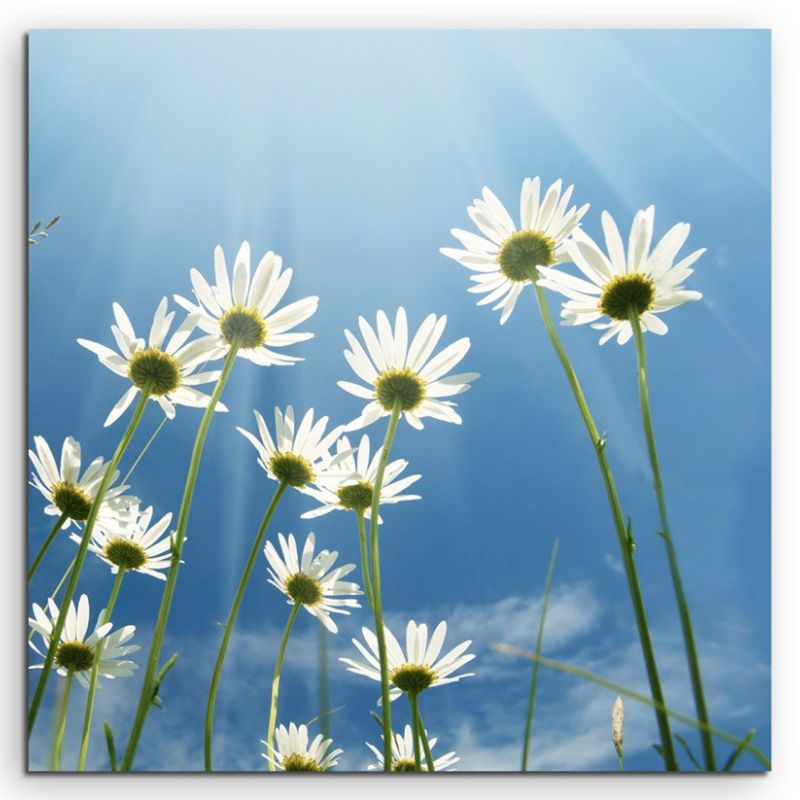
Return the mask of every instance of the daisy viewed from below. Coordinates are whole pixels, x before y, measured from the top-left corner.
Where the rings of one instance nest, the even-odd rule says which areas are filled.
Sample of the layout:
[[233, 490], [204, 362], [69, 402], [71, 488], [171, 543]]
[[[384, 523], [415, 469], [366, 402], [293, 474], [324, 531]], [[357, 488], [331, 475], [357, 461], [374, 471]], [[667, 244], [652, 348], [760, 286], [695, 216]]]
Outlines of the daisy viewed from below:
[[446, 315], [428, 314], [409, 344], [406, 311], [401, 307], [396, 311], [394, 331], [382, 309], [377, 312], [377, 334], [362, 316], [358, 321], [366, 350], [348, 329], [345, 333], [350, 349], [343, 352], [354, 373], [368, 386], [340, 380], [337, 385], [349, 393], [369, 401], [358, 419], [349, 425], [348, 430], [363, 427], [392, 412], [396, 403], [408, 423], [418, 429], [423, 429], [422, 418], [429, 417], [458, 424], [463, 420], [454, 410], [454, 402], [442, 399], [467, 391], [471, 382], [480, 376], [476, 373], [463, 373], [445, 377], [447, 372], [463, 359], [470, 347], [469, 337], [461, 338], [432, 357], [446, 325]]
[[[103, 424], [108, 427], [125, 412], [140, 391], [148, 389], [151, 399], [158, 403], [168, 418], [175, 418], [175, 405], [202, 407], [208, 406], [209, 397], [196, 390], [194, 386], [214, 382], [221, 376], [219, 371], [195, 372], [199, 365], [222, 355], [210, 337], [201, 337], [186, 344], [198, 320], [190, 314], [163, 345], [176, 312], [167, 312], [167, 297], [160, 302], [155, 312], [147, 341], [137, 336], [130, 320], [123, 308], [117, 303], [112, 304], [116, 323], [111, 329], [119, 349], [119, 353], [101, 344], [81, 338], [77, 340], [80, 345], [94, 353], [102, 364], [120, 376], [128, 378], [133, 385], [127, 390], [113, 408]], [[218, 402], [216, 411], [228, 411], [225, 406]]]
[[451, 233], [465, 248], [441, 248], [440, 252], [475, 273], [470, 279], [476, 284], [467, 291], [484, 295], [476, 304], [481, 305], [495, 303], [493, 310], [502, 310], [500, 324], [504, 324], [511, 314], [521, 292], [528, 282], [537, 278], [540, 269], [568, 260], [564, 244], [577, 228], [590, 205], [568, 207], [573, 190], [572, 184], [562, 194], [562, 180], [552, 183], [541, 199], [541, 179], [536, 177], [523, 180], [520, 202], [520, 224], [518, 230], [509, 212], [489, 188], [483, 187], [481, 199], [476, 199], [466, 210], [483, 236], [460, 229], [452, 229]]
[[[392, 740], [392, 757], [391, 772], [399, 772], [416, 771], [412, 726], [407, 724], [403, 734], [395, 733]], [[448, 771], [454, 771], [451, 767], [461, 759], [453, 751], [434, 759], [434, 768], [435, 772]], [[383, 752], [369, 742], [367, 745], [377, 758], [377, 762], [369, 765], [367, 769], [371, 771], [384, 769]], [[432, 751], [438, 740], [435, 736], [428, 740], [429, 747]], [[421, 763], [421, 769], [427, 772], [427, 763]]]
[[[102, 643], [98, 668], [98, 675], [109, 679], [132, 676], [137, 666], [133, 661], [125, 660], [126, 656], [140, 649], [138, 645], [126, 645], [135, 633], [135, 626], [126, 626], [112, 633], [113, 623], [98, 624], [88, 638], [90, 612], [88, 596], [82, 594], [77, 606], [72, 602], [68, 605], [66, 620], [55, 656], [55, 664], [60, 675], [65, 676], [70, 671], [86, 689], [89, 685], [88, 676], [93, 668], [98, 647]], [[35, 603], [32, 605], [33, 617], [29, 619], [29, 624], [35, 634], [39, 634], [42, 640], [43, 650], [39, 649], [31, 638], [29, 645], [43, 660], [50, 646], [50, 638], [60, 612], [54, 600], [49, 597], [46, 610]], [[41, 669], [43, 664], [33, 664], [30, 669]], [[104, 615], [102, 610], [97, 621]]]
[[[358, 447], [354, 452], [347, 437], [342, 437], [337, 444], [338, 454], [347, 454], [338, 462], [337, 471], [343, 476], [339, 478], [323, 478], [317, 481], [317, 485], [308, 487], [302, 491], [318, 501], [323, 505], [302, 514], [300, 518], [314, 518], [338, 509], [363, 513], [366, 518], [370, 517], [374, 488], [383, 447], [379, 447], [371, 459], [369, 436], [363, 433]], [[379, 501], [380, 505], [420, 499], [420, 495], [405, 495], [401, 493], [422, 477], [417, 474], [398, 479], [399, 475], [407, 468], [408, 462], [402, 458], [388, 463], [385, 470]]]
[[[151, 526], [153, 507], [149, 506], [127, 523], [107, 524], [98, 524], [93, 529], [88, 549], [109, 565], [113, 574], [117, 573], [120, 568], [149, 575], [160, 580], [166, 580], [163, 572], [170, 568], [172, 537], [167, 531], [172, 519], [172, 514], [168, 513]], [[77, 534], [71, 534], [73, 541], [80, 544], [81, 536]]]
[[362, 594], [357, 584], [340, 580], [355, 569], [355, 564], [347, 564], [331, 569], [339, 554], [335, 551], [322, 550], [314, 556], [315, 538], [314, 533], [309, 533], [300, 556], [294, 536], [290, 533], [287, 538], [279, 532], [280, 555], [271, 542], [267, 542], [263, 552], [268, 562], [269, 582], [287, 596], [289, 605], [301, 605], [330, 631], [335, 634], [338, 629], [330, 614], [349, 614], [348, 608], [359, 608], [360, 604], [354, 597]]
[[[412, 619], [406, 628], [406, 650], [405, 654], [391, 631], [385, 627], [391, 700], [395, 699], [405, 692], [411, 695], [417, 695], [428, 688], [448, 684], [473, 675], [475, 673], [452, 674], [476, 657], [466, 652], [472, 640], [464, 641], [439, 658], [447, 631], [446, 621], [439, 622], [428, 642], [428, 627], [424, 624], [417, 625]], [[378, 643], [377, 636], [365, 626], [361, 631], [367, 647], [356, 639], [351, 640], [366, 661], [362, 662], [343, 657], [338, 660], [348, 665], [348, 671], [364, 676], [376, 681], [381, 681]]]
[[318, 297], [311, 296], [292, 303], [278, 310], [277, 307], [289, 288], [293, 272], [291, 268], [282, 271], [282, 258], [271, 251], [267, 252], [260, 261], [251, 279], [250, 245], [246, 241], [241, 245], [234, 262], [232, 282], [229, 278], [223, 250], [219, 245], [214, 250], [215, 283], [211, 286], [197, 269], [193, 268], [189, 274], [197, 304], [175, 294], [175, 301], [190, 313], [198, 317], [197, 326], [211, 336], [223, 355], [235, 344], [238, 349], [236, 355], [259, 365], [290, 365], [304, 359], [279, 353], [274, 348], [282, 348], [312, 338], [314, 334], [304, 332], [290, 333], [291, 329], [311, 317], [317, 309]]
[[261, 414], [254, 410], [259, 437], [240, 427], [236, 428], [255, 448], [259, 456], [258, 463], [271, 479], [283, 482], [292, 487], [301, 488], [316, 480], [338, 464], [347, 454], [343, 452], [332, 458], [329, 449], [343, 431], [341, 426], [325, 432], [329, 417], [321, 417], [315, 423], [313, 409], [308, 410], [295, 431], [295, 419], [293, 407], [289, 405], [284, 412], [275, 407], [275, 435], [273, 439]]
[[[62, 528], [68, 528], [74, 523], [86, 521], [95, 498], [102, 482], [107, 466], [101, 456], [94, 459], [81, 475], [81, 447], [79, 442], [71, 436], [66, 437], [62, 446], [60, 464], [55, 461], [51, 448], [42, 436], [34, 436], [35, 451], [29, 450], [29, 456], [34, 468], [30, 484], [39, 491], [49, 503], [44, 510], [45, 514], [58, 517], [67, 515]], [[104, 496], [98, 516], [99, 520], [110, 520], [124, 514], [126, 508], [137, 502], [137, 498], [122, 493], [129, 487], [125, 485], [113, 486], [120, 472], [114, 471]]]
[[260, 754], [274, 767], [285, 772], [300, 771], [318, 772], [325, 771], [337, 764], [337, 757], [343, 753], [342, 749], [329, 750], [333, 740], [324, 738], [322, 734], [318, 734], [309, 745], [309, 734], [307, 726], [290, 723], [288, 729], [282, 724], [276, 730], [277, 747], [272, 747], [264, 740], [260, 740], [267, 748], [267, 752]]
[[671, 228], [651, 251], [655, 209], [652, 205], [634, 216], [628, 240], [627, 253], [614, 218], [605, 210], [601, 216], [607, 254], [587, 235], [582, 232], [566, 245], [570, 257], [583, 274], [581, 278], [558, 270], [548, 270], [538, 284], [556, 291], [568, 298], [562, 309], [563, 324], [572, 325], [591, 324], [593, 328], [605, 331], [599, 341], [601, 345], [616, 335], [619, 344], [625, 344], [632, 336], [631, 315], [637, 316], [642, 330], [662, 336], [669, 329], [657, 314], [702, 298], [701, 292], [685, 289], [682, 284], [693, 272], [691, 266], [705, 252], [705, 248], [697, 249], [676, 263], [675, 258], [689, 235], [690, 225], [680, 222]]

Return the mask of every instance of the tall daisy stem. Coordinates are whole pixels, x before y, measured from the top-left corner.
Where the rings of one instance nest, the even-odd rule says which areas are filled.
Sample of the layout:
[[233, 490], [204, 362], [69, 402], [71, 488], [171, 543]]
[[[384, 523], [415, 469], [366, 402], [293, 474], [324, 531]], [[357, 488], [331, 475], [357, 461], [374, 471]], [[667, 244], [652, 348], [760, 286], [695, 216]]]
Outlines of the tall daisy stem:
[[395, 400], [389, 420], [374, 485], [370, 521], [370, 539], [373, 605], [380, 664], [384, 762], [384, 771], [390, 771], [392, 762], [392, 731], [388, 667], [386, 641], [382, 608], [378, 525], [380, 498], [384, 474], [401, 411], [401, 400], [398, 396]]
[[42, 545], [28, 571], [28, 581], [30, 582], [44, 557], [62, 526], [67, 518], [67, 513], [62, 513], [58, 518], [47, 537]]
[[[267, 754], [272, 755], [274, 751], [274, 741], [277, 716], [280, 679], [284, 657], [290, 634], [301, 605], [300, 601], [295, 601], [286, 624], [276, 658], [271, 691], [270, 707], [267, 737]], [[275, 764], [269, 760], [269, 771], [275, 771]]]
[[239, 347], [234, 343], [226, 354], [221, 373], [199, 425], [192, 452], [179, 513], [172, 551], [171, 559], [154, 632], [137, 710], [123, 759], [119, 771], [129, 771], [133, 763], [144, 723], [152, 704], [160, 653], [177, 581], [192, 501], [207, 433], [215, 410], [231, 372]]
[[146, 453], [155, 440], [162, 429], [168, 420], [169, 419], [165, 415], [138, 455], [120, 483], [124, 484], [128, 481]]
[[223, 667], [232, 631], [257, 557], [262, 547], [266, 531], [279, 501], [288, 484], [281, 480], [269, 504], [255, 537], [237, 588], [235, 596], [226, 621], [212, 677], [206, 708], [204, 742], [204, 771], [212, 771], [212, 746], [214, 711], [217, 693]]
[[331, 738], [330, 693], [329, 680], [328, 638], [329, 634], [321, 620], [318, 624], [318, 662], [319, 684], [319, 702], [321, 722], [321, 732], [325, 739]]
[[[638, 314], [632, 311], [630, 317], [635, 339], [637, 355], [639, 392], [643, 422], [661, 525], [660, 534], [665, 543], [672, 582], [677, 603], [697, 715], [700, 722], [709, 725], [709, 719], [691, 616], [685, 593], [668, 519], [659, 460], [655, 440], [649, 397], [646, 352]], [[716, 762], [712, 736], [707, 729], [701, 729], [701, 738], [707, 771], [716, 771]]]
[[65, 733], [71, 688], [73, 679], [73, 670], [69, 669], [67, 673], [58, 712], [53, 750], [51, 758], [51, 771], [60, 771], [60, 759]]
[[418, 721], [418, 728], [427, 766], [427, 769], [429, 773], [435, 772], [435, 765], [430, 746], [428, 740], [421, 714], [418, 703], [417, 705], [416, 717]]
[[32, 732], [44, 694], [67, 615], [67, 611], [72, 600], [83, 565], [94, 525], [112, 476], [127, 448], [144, 412], [150, 393], [148, 389], [142, 389], [136, 406], [130, 421], [108, 465], [89, 513], [79, 547], [61, 604], [57, 621], [50, 637], [50, 644], [43, 667], [28, 714], [28, 736]]
[[374, 605], [369, 567], [369, 559], [364, 517], [363, 511], [355, 511], [357, 517], [360, 548], [360, 553], [365, 594], [371, 609], [373, 609]]
[[418, 695], [414, 692], [407, 692], [408, 699], [411, 707], [412, 729], [415, 769], [418, 773], [422, 771], [420, 749], [420, 723], [418, 711]]
[[[88, 752], [95, 695], [97, 686], [99, 666], [105, 644], [105, 639], [101, 639], [97, 646], [94, 658], [87, 695], [82, 735], [77, 766], [77, 771], [84, 771]], [[117, 571], [107, 605], [99, 622], [101, 625], [109, 622], [118, 596], [126, 569], [120, 566]]]
[[544, 289], [537, 284], [538, 274], [533, 274], [531, 278], [535, 289], [541, 315], [549, 337], [568, 380], [595, 452], [605, 488], [617, 536], [651, 692], [656, 705], [655, 712], [666, 769], [677, 772], [678, 768], [668, 717], [658, 705], [665, 706], [664, 696], [659, 675], [634, 556], [635, 544], [627, 528], [617, 492], [612, 472], [605, 453], [605, 438], [600, 435], [577, 376], [555, 328], [549, 309]]

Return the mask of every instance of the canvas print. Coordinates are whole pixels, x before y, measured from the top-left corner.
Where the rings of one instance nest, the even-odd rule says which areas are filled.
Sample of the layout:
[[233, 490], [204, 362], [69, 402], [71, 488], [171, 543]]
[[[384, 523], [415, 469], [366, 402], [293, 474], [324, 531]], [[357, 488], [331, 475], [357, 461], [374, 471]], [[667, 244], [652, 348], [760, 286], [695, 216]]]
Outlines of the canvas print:
[[33, 772], [614, 772], [761, 772], [770, 770], [770, 34], [759, 30], [40, 30], [28, 36], [28, 354], [27, 769]]

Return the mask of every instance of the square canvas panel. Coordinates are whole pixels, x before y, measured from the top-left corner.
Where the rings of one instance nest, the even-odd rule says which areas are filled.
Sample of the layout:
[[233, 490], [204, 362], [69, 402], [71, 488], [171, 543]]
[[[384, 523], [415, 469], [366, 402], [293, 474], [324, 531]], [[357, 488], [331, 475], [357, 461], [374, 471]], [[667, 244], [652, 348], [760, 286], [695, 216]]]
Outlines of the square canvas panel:
[[746, 30], [46, 30], [29, 34], [28, 437], [29, 771], [165, 771], [769, 771], [770, 765], [770, 34]]

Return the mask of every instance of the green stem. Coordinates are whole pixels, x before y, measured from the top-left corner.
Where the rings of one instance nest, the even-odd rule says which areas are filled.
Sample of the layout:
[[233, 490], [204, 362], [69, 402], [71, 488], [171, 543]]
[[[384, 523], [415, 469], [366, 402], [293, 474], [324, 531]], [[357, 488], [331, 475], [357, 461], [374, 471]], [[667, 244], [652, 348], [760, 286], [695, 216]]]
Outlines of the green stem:
[[[528, 768], [530, 742], [538, 677], [539, 662], [533, 663], [524, 736], [521, 771], [526, 772]], [[554, 543], [546, 580], [539, 623], [539, 627], [536, 642], [536, 653], [541, 654], [546, 616], [553, 579], [559, 544], [559, 540], [557, 538]]]
[[430, 773], [435, 772], [435, 764], [427, 737], [421, 713], [419, 710], [419, 703], [417, 707], [416, 717], [418, 721], [418, 728], [422, 744], [428, 771]]
[[65, 732], [70, 694], [73, 677], [73, 670], [69, 669], [67, 673], [63, 693], [59, 707], [57, 719], [56, 732], [51, 760], [51, 771], [60, 771], [60, 758]]
[[328, 651], [328, 631], [320, 621], [318, 627], [318, 660], [319, 682], [319, 698], [321, 725], [321, 733], [325, 739], [331, 738], [330, 703], [329, 676]]
[[138, 465], [166, 423], [168, 419], [165, 415], [164, 417], [144, 446], [121, 482], [122, 484], [126, 484], [132, 475]]
[[177, 581], [191, 505], [206, 437], [216, 407], [232, 369], [238, 350], [238, 345], [231, 345], [225, 359], [221, 373], [199, 425], [192, 452], [180, 508], [170, 564], [159, 610], [136, 714], [120, 768], [121, 771], [130, 771], [134, 759], [145, 720], [152, 704], [154, 686], [163, 639]]
[[372, 610], [374, 607], [372, 588], [369, 570], [369, 559], [364, 517], [363, 511], [356, 511], [358, 526], [360, 549], [360, 553], [365, 594], [370, 607]]
[[620, 753], [618, 753], [618, 758], [619, 770], [620, 772], [624, 772], [624, 764], [623, 755]]
[[28, 736], [32, 732], [39, 710], [65, 622], [69, 605], [72, 600], [83, 565], [95, 523], [107, 489], [113, 475], [133, 436], [145, 409], [149, 395], [149, 390], [143, 388], [128, 426], [120, 441], [112, 458], [108, 465], [94, 501], [91, 507], [80, 544], [60, 608], [58, 618], [50, 637], [50, 645], [28, 714]]
[[42, 560], [49, 549], [57, 534], [67, 518], [67, 513], [62, 513], [59, 517], [42, 545], [28, 571], [28, 582], [32, 579]]
[[401, 400], [397, 397], [390, 416], [374, 485], [370, 521], [370, 539], [373, 603], [373, 608], [379, 652], [381, 683], [381, 694], [384, 756], [384, 770], [390, 772], [392, 761], [392, 732], [387, 652], [382, 607], [378, 526], [380, 498], [384, 474], [400, 415], [401, 409]]
[[604, 484], [617, 536], [634, 613], [643, 656], [651, 690], [655, 704], [655, 713], [666, 766], [669, 771], [679, 771], [668, 718], [661, 708], [665, 704], [637, 570], [633, 554], [634, 542], [627, 529], [612, 473], [605, 454], [605, 438], [600, 435], [573, 367], [559, 337], [551, 317], [544, 289], [536, 284], [537, 275], [532, 276], [540, 311], [546, 330], [567, 378], [594, 449]]
[[[277, 717], [279, 689], [280, 679], [283, 661], [290, 634], [301, 605], [300, 601], [295, 601], [286, 624], [276, 658], [272, 684], [267, 737], [267, 754], [272, 755], [274, 747], [274, 740]], [[269, 765], [269, 771], [275, 771], [275, 766], [270, 760]]]
[[[85, 767], [88, 751], [95, 696], [97, 685], [99, 665], [106, 639], [101, 639], [97, 646], [94, 658], [87, 695], [82, 735], [77, 766], [77, 771], [83, 771]], [[106, 608], [99, 622], [100, 625], [109, 622], [117, 599], [126, 569], [120, 566], [117, 571]]]
[[[631, 312], [630, 321], [634, 333], [638, 365], [638, 380], [642, 417], [660, 518], [662, 537], [665, 543], [672, 582], [677, 603], [697, 715], [701, 722], [708, 724], [709, 719], [691, 616], [684, 589], [668, 519], [659, 460], [655, 440], [649, 397], [646, 352], [638, 312]], [[701, 731], [701, 738], [707, 771], [716, 771], [716, 762], [712, 735], [707, 731]]]
[[257, 556], [263, 546], [264, 536], [279, 501], [288, 485], [281, 480], [269, 504], [252, 544], [250, 552], [239, 582], [233, 602], [226, 621], [213, 673], [207, 701], [205, 720], [204, 747], [204, 771], [212, 771], [212, 743], [215, 703], [222, 671], [231, 635]]
[[420, 749], [420, 739], [418, 705], [418, 695], [414, 692], [407, 692], [407, 694], [411, 708], [412, 726], [412, 730], [414, 753], [415, 771], [422, 772]]

